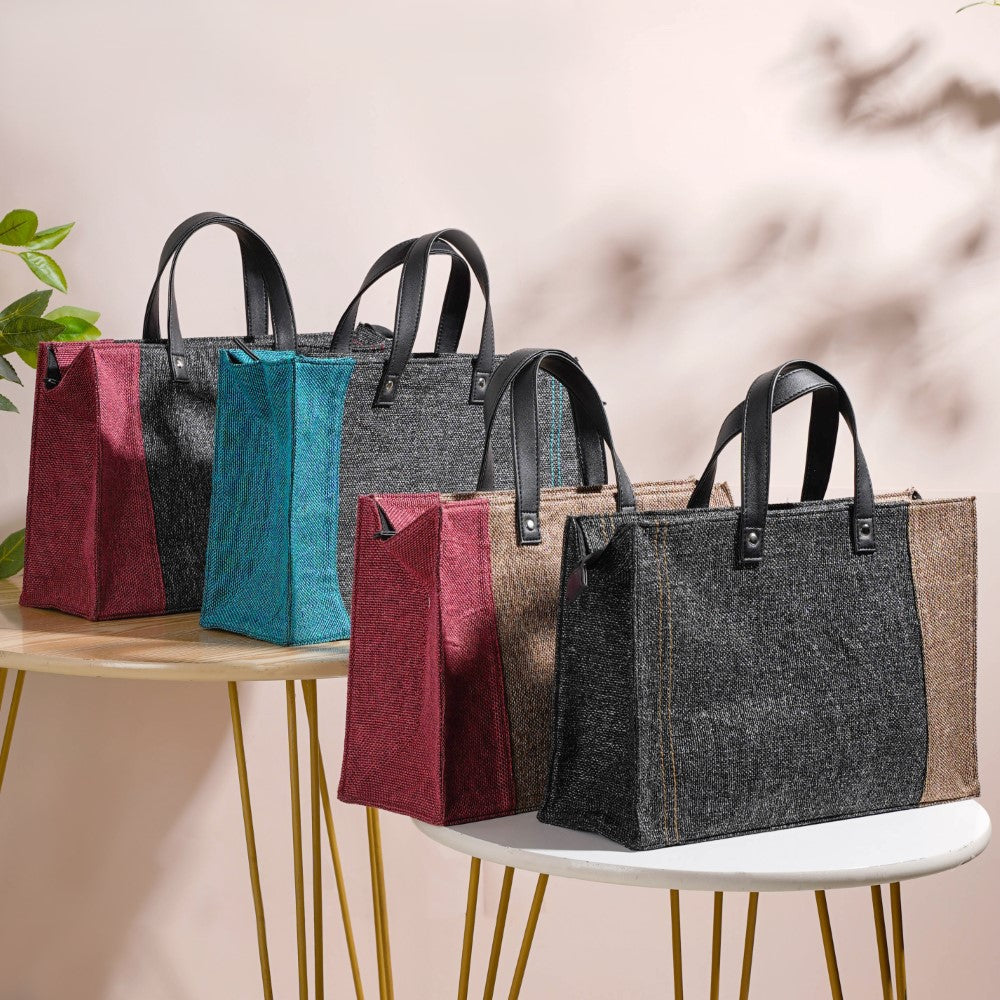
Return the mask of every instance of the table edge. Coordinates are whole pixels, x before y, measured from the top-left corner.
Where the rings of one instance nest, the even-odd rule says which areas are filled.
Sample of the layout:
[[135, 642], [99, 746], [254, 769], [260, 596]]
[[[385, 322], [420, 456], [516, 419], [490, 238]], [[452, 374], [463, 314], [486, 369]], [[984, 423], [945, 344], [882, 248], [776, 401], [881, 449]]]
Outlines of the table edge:
[[991, 820], [985, 809], [978, 803], [986, 824], [976, 835], [949, 854], [909, 860], [872, 867], [825, 873], [791, 871], [765, 874], [749, 872], [716, 872], [634, 868], [607, 863], [549, 857], [521, 848], [507, 847], [478, 839], [455, 828], [439, 827], [414, 819], [416, 828], [431, 840], [467, 856], [525, 871], [600, 883], [662, 889], [667, 888], [707, 891], [782, 892], [860, 887], [906, 881], [929, 876], [963, 866], [980, 855], [990, 843], [992, 832]]
[[118, 661], [107, 659], [86, 659], [75, 657], [58, 657], [51, 654], [36, 654], [0, 649], [0, 669], [19, 670], [32, 673], [73, 677], [96, 677], [108, 679], [168, 681], [181, 682], [231, 682], [282, 680], [314, 680], [346, 677], [348, 662], [347, 650], [335, 660], [261, 666], [238, 660], [214, 661]]

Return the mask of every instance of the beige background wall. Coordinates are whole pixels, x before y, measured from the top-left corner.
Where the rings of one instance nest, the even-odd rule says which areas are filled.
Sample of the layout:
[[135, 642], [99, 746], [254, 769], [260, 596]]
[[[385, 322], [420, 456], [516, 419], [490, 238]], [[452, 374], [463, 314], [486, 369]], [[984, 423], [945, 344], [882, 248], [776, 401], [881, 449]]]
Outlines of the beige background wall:
[[[603, 389], [625, 461], [637, 479], [700, 472], [721, 417], [759, 371], [788, 356], [809, 356], [836, 370], [852, 391], [877, 487], [979, 495], [981, 523], [981, 757], [987, 807], [998, 806], [997, 643], [1000, 471], [997, 464], [1000, 285], [1000, 73], [1000, 10], [953, 13], [957, 0], [727, 4], [523, 2], [264, 3], [259, 0], [152, 5], [121, 1], [5, 3], [0, 6], [0, 208], [34, 207], [48, 226], [75, 218], [78, 228], [59, 254], [71, 281], [71, 302], [100, 309], [106, 336], [136, 337], [160, 242], [182, 216], [211, 207], [243, 216], [271, 240], [289, 275], [302, 328], [331, 328], [369, 264], [386, 245], [436, 226], [461, 225], [481, 242], [492, 270], [501, 345], [558, 344], [576, 352]], [[259, 984], [225, 693], [221, 688], [29, 678], [0, 814], [0, 999], [5, 1000], [211, 1000], [257, 996]], [[559, 882], [549, 888], [524, 997], [643, 998], [667, 995], [668, 902], [662, 893]], [[994, 851], [967, 869], [905, 887], [912, 995], [989, 997], [1000, 975], [996, 936], [1000, 856]], [[405, 819], [384, 819], [399, 996], [439, 999], [454, 989], [467, 866], [461, 858], [423, 842]], [[291, 996], [294, 967], [282, 690], [256, 687], [244, 696], [276, 985]], [[822, 953], [810, 895], [763, 899], [753, 995], [797, 999], [824, 995]], [[180, 273], [183, 320], [188, 334], [239, 330], [239, 280], [231, 237], [210, 234], [191, 247]], [[877, 971], [866, 892], [832, 893], [831, 906], [848, 996], [875, 996]], [[30, 396], [18, 391], [23, 416], [0, 415], [0, 533], [23, 523]], [[336, 809], [359, 929], [370, 925], [363, 819], [356, 809]], [[710, 898], [684, 896], [689, 995], [706, 995]], [[336, 772], [343, 721], [344, 684], [329, 682], [320, 690], [329, 766]], [[784, 417], [776, 483], [795, 484], [802, 459], [802, 415]], [[735, 990], [744, 901], [732, 896], [726, 916], [726, 988]], [[332, 906], [327, 917], [328, 977], [346, 991], [343, 947]], [[34, 284], [0, 258], [0, 298], [9, 300]], [[485, 873], [482, 918], [495, 906], [500, 872]], [[518, 882], [511, 926], [522, 924], [531, 884]], [[367, 311], [384, 317], [393, 297], [388, 289]]]

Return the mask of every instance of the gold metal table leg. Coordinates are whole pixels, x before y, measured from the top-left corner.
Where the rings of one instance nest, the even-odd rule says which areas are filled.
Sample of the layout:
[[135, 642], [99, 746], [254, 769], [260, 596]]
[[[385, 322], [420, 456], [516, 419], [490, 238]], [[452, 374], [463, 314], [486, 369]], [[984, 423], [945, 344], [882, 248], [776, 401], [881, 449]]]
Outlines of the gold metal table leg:
[[313, 932], [314, 962], [314, 995], [317, 1000], [323, 1000], [324, 988], [321, 845], [320, 788], [319, 746], [318, 739], [318, 706], [315, 679], [302, 681], [303, 697], [306, 708], [309, 736], [310, 794], [313, 908], [314, 927]]
[[[15, 679], [5, 727], [0, 745], [0, 790], [2, 790], [3, 782], [9, 757], [15, 724], [23, 687], [25, 674], [23, 670], [16, 670]], [[6, 686], [7, 668], [3, 668], [2, 677], [0, 677], [0, 704], [2, 704], [2, 696]]]
[[670, 894], [671, 925], [672, 941], [674, 993], [675, 1000], [683, 1000], [683, 981], [682, 958], [681, 923], [679, 890], [671, 889]]
[[310, 699], [306, 699], [307, 716], [311, 731], [316, 733], [319, 786], [320, 795], [332, 861], [350, 966], [357, 1000], [363, 1000], [364, 994], [345, 885], [332, 811], [331, 801], [324, 768], [321, 750], [318, 740], [318, 710], [314, 693], [311, 706]]
[[508, 1000], [515, 1000], [519, 997], [530, 951], [549, 877], [549, 874], [540, 874], [536, 886], [529, 912], [521, 947], [517, 961]]
[[476, 911], [481, 864], [481, 859], [473, 857], [470, 864], [470, 868], [464, 929], [460, 966], [460, 975], [457, 995], [459, 1000], [467, 1000], [468, 994]]
[[298, 957], [299, 993], [300, 1000], [308, 1000], [308, 982], [305, 925], [304, 885], [298, 750], [295, 681], [285, 681], [286, 689], [286, 698], [291, 806], [296, 929]]
[[892, 920], [893, 942], [896, 989], [896, 1000], [906, 1000], [907, 990], [904, 947], [900, 882], [890, 883], [890, 901]]
[[872, 885], [871, 890], [877, 949], [882, 986], [883, 1000], [892, 1000], [892, 983], [882, 894], [880, 885]]
[[379, 877], [380, 865], [378, 855], [378, 844], [375, 834], [375, 823], [378, 811], [371, 807], [366, 807], [366, 816], [369, 846], [369, 858], [372, 892], [374, 925], [376, 944], [376, 955], [378, 971], [380, 1000], [386, 1000], [388, 993], [385, 945], [383, 933], [384, 927], [381, 911], [381, 902], [379, 888]]
[[759, 893], [755, 891], [749, 893], [748, 900], [747, 919], [740, 987], [739, 1000], [748, 1000], [749, 994], [758, 906], [759, 900]]
[[383, 954], [385, 966], [386, 992], [387, 1000], [394, 1000], [394, 992], [388, 914], [385, 883], [383, 853], [380, 826], [380, 819], [378, 810], [372, 810], [372, 828], [374, 836], [375, 850], [375, 855], [377, 866], [377, 886], [379, 898], [379, 914], [381, 925]]
[[514, 874], [514, 868], [507, 866], [504, 872], [491, 950], [484, 991], [484, 1000], [492, 1000], [494, 994], [502, 945]]
[[255, 914], [264, 1000], [273, 1000], [273, 993], [267, 943], [264, 913], [253, 823], [237, 684], [228, 681], [228, 689], [245, 833], [251, 885]]
[[817, 890], [815, 894], [832, 996], [836, 1000], [843, 1000], [843, 995], [837, 962], [825, 890]]
[[712, 952], [710, 990], [710, 1000], [719, 1000], [721, 956], [721, 941], [724, 892], [714, 892]]

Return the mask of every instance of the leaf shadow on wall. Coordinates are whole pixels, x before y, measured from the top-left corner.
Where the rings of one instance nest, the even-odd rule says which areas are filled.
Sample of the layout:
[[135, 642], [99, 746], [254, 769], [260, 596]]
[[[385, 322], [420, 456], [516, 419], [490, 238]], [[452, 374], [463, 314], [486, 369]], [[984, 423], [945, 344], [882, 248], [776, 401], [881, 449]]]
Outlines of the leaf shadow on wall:
[[[170, 832], [230, 733], [223, 685], [113, 681], [27, 675], [0, 808], [0, 879], [4, 932], [0, 936], [1, 1000], [46, 1000], [50, 997], [97, 1000], [107, 996], [107, 982], [147, 895], [160, 876], [160, 858]], [[227, 830], [235, 851], [243, 846], [239, 829]], [[182, 1000], [184, 994], [173, 985], [168, 994]]]
[[[593, 373], [613, 408], [612, 425], [627, 461], [634, 441], [644, 442], [654, 476], [665, 470], [699, 472], [724, 411], [741, 399], [752, 376], [789, 357], [808, 357], [846, 374], [855, 393], [907, 413], [919, 399], [921, 436], [934, 448], [969, 434], [988, 399], [969, 384], [968, 368], [991, 349], [993, 301], [982, 293], [1000, 272], [1000, 218], [991, 177], [981, 184], [968, 184], [968, 202], [943, 224], [932, 220], [917, 240], [893, 257], [867, 255], [867, 244], [877, 241], [878, 218], [852, 216], [849, 195], [832, 198], [822, 184], [784, 194], [750, 192], [719, 221], [696, 228], [682, 239], [670, 224], [655, 224], [645, 206], [596, 212], [561, 243], [575, 248], [521, 292], [510, 311], [521, 339], [565, 345]], [[1000, 91], [934, 65], [927, 42], [909, 39], [874, 57], [857, 52], [844, 36], [831, 31], [811, 40], [796, 58], [808, 68], [799, 80], [812, 126], [830, 146], [830, 157], [853, 154], [859, 139], [941, 162], [933, 141], [938, 132], [959, 139], [949, 146], [943, 167], [962, 175], [969, 159], [1000, 153]], [[683, 218], [683, 205], [666, 203], [667, 212]]]

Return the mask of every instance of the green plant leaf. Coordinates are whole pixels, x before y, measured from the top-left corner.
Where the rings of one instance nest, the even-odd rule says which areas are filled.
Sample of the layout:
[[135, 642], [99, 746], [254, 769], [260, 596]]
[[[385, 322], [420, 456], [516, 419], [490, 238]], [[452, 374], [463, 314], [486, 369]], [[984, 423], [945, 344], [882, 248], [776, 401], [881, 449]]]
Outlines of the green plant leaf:
[[65, 277], [60, 267], [52, 258], [45, 254], [32, 251], [27, 251], [18, 254], [36, 276], [50, 286], [62, 292], [67, 292], [67, 285]]
[[28, 243], [21, 244], [28, 250], [32, 251], [51, 249], [59, 245], [71, 231], [75, 223], [51, 228], [35, 233]]
[[0, 326], [7, 318], [24, 315], [38, 317], [42, 316], [52, 294], [52, 290], [38, 290], [29, 293], [13, 302], [0, 312]]
[[35, 236], [38, 222], [37, 215], [33, 212], [21, 209], [16, 209], [6, 214], [0, 222], [0, 244], [11, 246], [24, 246]]
[[62, 324], [41, 318], [28, 316], [16, 316], [0, 322], [0, 354], [6, 354], [15, 351], [32, 351], [37, 348], [39, 342], [57, 339], [64, 331]]
[[99, 330], [95, 325], [77, 317], [63, 317], [56, 321], [63, 327], [63, 332], [52, 337], [56, 341], [77, 341], [98, 339], [101, 335]]
[[4, 395], [0, 394], [0, 411], [13, 412], [18, 412], [16, 405]]
[[17, 384], [23, 384], [14, 367], [5, 357], [0, 356], [0, 379], [8, 380]]
[[22, 569], [24, 564], [25, 530], [21, 529], [14, 532], [0, 543], [0, 579], [5, 579], [14, 575]]
[[68, 317], [82, 320], [91, 325], [95, 324], [100, 316], [99, 312], [78, 307], [68, 305], [58, 307], [46, 313], [44, 318], [55, 321], [61, 321]]
[[37, 369], [37, 347], [34, 351], [23, 349], [17, 349], [16, 352], [23, 361], [33, 369]]

